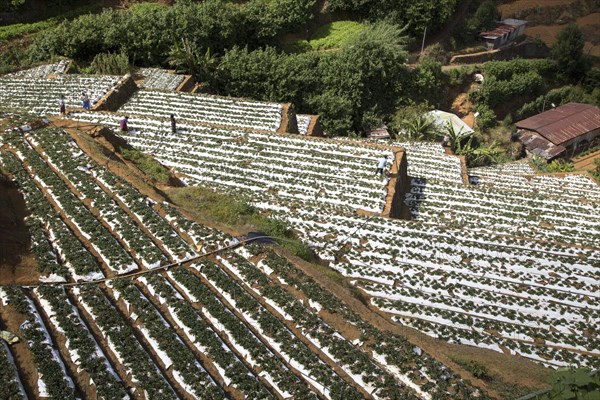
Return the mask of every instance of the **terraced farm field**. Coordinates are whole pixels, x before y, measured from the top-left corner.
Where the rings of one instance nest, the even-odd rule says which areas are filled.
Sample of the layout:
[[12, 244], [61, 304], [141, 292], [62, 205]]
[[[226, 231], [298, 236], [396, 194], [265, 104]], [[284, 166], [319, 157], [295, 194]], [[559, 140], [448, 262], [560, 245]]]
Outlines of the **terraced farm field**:
[[[381, 329], [273, 248], [239, 242], [238, 238], [196, 222], [155, 191], [144, 190], [128, 181], [116, 154], [92, 155], [83, 142], [95, 139], [77, 129], [55, 127], [53, 120], [4, 114], [14, 128], [2, 132], [1, 169], [23, 196], [27, 209], [26, 221], [41, 280], [24, 286], [1, 286], [0, 327], [19, 334], [25, 343], [2, 348], [0, 362], [7, 367], [0, 386], [9, 388], [10, 396], [86, 398], [247, 398], [404, 399], [489, 398], [487, 393], [460, 378], [471, 377], [448, 359], [442, 363], [398, 333]], [[586, 175], [539, 176], [524, 162], [467, 170], [458, 157], [446, 155], [439, 143], [335, 140], [274, 133], [281, 124], [281, 105], [143, 88], [116, 112], [71, 112], [72, 126], [102, 125], [134, 147], [155, 157], [188, 185], [200, 185], [249, 199], [254, 207], [286, 224], [319, 256], [322, 267], [348, 285], [374, 314], [447, 342], [479, 347], [519, 356], [549, 367], [570, 365], [598, 367], [600, 363], [598, 328], [600, 320], [600, 189]], [[398, 203], [410, 220], [382, 217], [391, 189], [389, 178], [374, 174], [378, 157], [388, 156], [387, 174], [395, 173], [392, 162], [400, 153], [407, 157], [409, 182]], [[43, 114], [36, 101], [22, 101], [9, 85], [0, 87], [0, 102]], [[130, 132], [118, 132], [119, 118], [129, 114]], [[177, 132], [173, 134], [165, 117], [177, 111]], [[31, 78], [31, 85], [53, 86], [43, 78]]]

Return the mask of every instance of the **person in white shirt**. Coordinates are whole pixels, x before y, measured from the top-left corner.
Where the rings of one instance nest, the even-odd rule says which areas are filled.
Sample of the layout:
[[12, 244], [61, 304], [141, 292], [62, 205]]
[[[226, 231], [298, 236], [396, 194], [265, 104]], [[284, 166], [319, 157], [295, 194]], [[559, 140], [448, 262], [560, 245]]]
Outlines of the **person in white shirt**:
[[381, 177], [384, 173], [384, 171], [387, 161], [387, 156], [383, 155], [378, 161], [378, 163], [376, 173], [375, 175], [379, 174]]

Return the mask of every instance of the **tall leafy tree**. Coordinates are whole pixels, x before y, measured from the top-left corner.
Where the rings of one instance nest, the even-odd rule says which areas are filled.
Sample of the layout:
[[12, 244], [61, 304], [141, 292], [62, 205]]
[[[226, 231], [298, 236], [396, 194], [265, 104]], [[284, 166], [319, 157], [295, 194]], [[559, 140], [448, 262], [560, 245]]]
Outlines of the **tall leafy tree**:
[[552, 47], [551, 54], [552, 58], [558, 63], [560, 75], [567, 81], [575, 82], [583, 78], [588, 68], [588, 64], [583, 54], [583, 50], [585, 42], [582, 31], [576, 24], [571, 23], [557, 34], [557, 43]]

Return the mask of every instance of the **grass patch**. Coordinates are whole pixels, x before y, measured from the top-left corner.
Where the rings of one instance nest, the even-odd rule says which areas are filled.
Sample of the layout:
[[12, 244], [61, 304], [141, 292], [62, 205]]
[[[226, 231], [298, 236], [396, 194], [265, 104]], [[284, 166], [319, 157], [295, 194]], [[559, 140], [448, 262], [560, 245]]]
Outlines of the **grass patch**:
[[364, 26], [360, 23], [353, 21], [337, 21], [322, 26], [315, 31], [308, 43], [313, 50], [320, 50], [333, 49], [338, 48], [352, 40], [358, 34], [364, 29]]
[[483, 380], [489, 387], [498, 393], [502, 394], [504, 399], [516, 399], [526, 395], [537, 389], [534, 389], [520, 386], [513, 383], [508, 383], [501, 379], [501, 377], [490, 371], [486, 365], [482, 362], [471, 358], [468, 356], [450, 355], [450, 359], [470, 373], [476, 378]]
[[169, 184], [171, 180], [171, 175], [168, 169], [153, 158], [137, 149], [121, 149], [120, 152], [124, 158], [132, 162], [143, 172], [158, 183]]
[[44, 20], [32, 23], [22, 23], [9, 25], [0, 27], [0, 41], [10, 40], [16, 38], [35, 33], [52, 28], [58, 25], [63, 21], [67, 19], [72, 19], [83, 14], [94, 13], [102, 10], [102, 6], [98, 4], [93, 5], [84, 6]]
[[314, 253], [290, 231], [284, 221], [263, 215], [243, 197], [238, 197], [216, 192], [210, 189], [202, 187], [185, 187], [183, 188], [173, 188], [168, 191], [169, 198], [174, 204], [191, 212], [203, 220], [210, 222], [227, 225], [239, 231], [246, 231], [251, 230], [264, 233], [269, 236], [280, 239], [278, 243], [293, 254], [307, 261], [314, 261]]

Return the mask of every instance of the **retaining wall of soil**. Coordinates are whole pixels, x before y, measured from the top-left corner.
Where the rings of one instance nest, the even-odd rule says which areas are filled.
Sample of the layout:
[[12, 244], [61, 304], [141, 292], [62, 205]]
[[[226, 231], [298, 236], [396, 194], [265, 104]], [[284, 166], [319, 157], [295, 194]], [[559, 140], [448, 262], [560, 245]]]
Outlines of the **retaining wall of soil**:
[[279, 133], [293, 133], [297, 134], [299, 133], [297, 124], [296, 115], [295, 109], [291, 103], [284, 103], [282, 111], [282, 117], [280, 125], [276, 132]]
[[403, 219], [410, 219], [410, 214], [406, 215], [403, 212], [403, 204], [405, 196], [410, 186], [410, 182], [407, 173], [407, 158], [404, 149], [395, 147], [393, 148], [394, 156], [394, 160], [392, 166], [386, 199], [386, 203], [381, 216], [385, 217]]
[[308, 136], [324, 137], [324, 133], [320, 122], [320, 115], [310, 115], [311, 119], [311, 121], [306, 134]]
[[400, 219], [410, 220], [411, 215], [404, 203], [405, 195], [410, 188], [410, 181], [407, 172], [408, 165], [405, 150], [400, 147], [387, 146], [374, 144], [372, 146], [387, 150], [392, 150], [394, 155], [391, 169], [388, 175], [389, 179], [387, 186], [387, 191], [384, 208], [381, 213], [372, 212], [361, 209], [356, 210], [356, 214], [367, 216], [377, 216]]
[[137, 86], [132, 76], [127, 74], [105, 95], [92, 107], [92, 111], [116, 111], [124, 104], [125, 104], [137, 89]]
[[470, 54], [458, 55], [452, 57], [449, 64], [472, 64], [481, 63], [489, 61], [497, 61], [508, 60], [519, 57], [522, 58], [546, 58], [549, 53], [549, 48], [544, 44], [532, 42], [525, 42], [505, 47], [494, 50]]
[[192, 93], [196, 86], [196, 82], [194, 78], [190, 75], [185, 75], [185, 78], [177, 88], [176, 91], [179, 92], [187, 92]]

